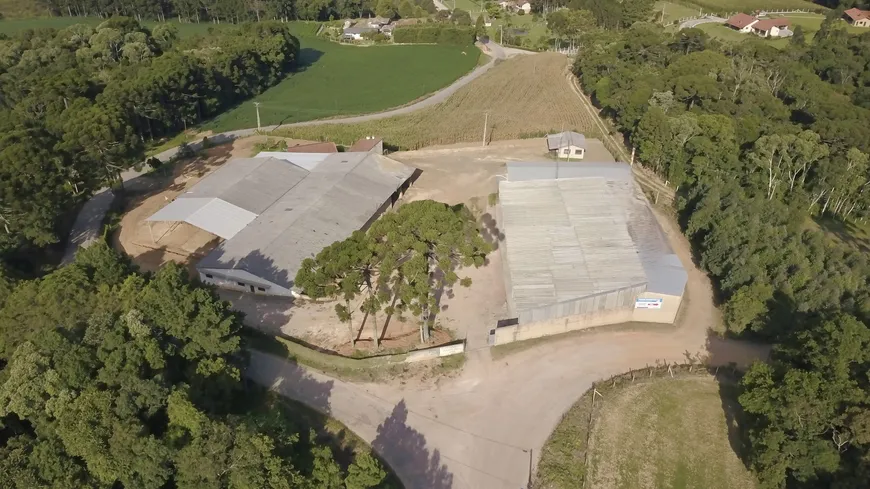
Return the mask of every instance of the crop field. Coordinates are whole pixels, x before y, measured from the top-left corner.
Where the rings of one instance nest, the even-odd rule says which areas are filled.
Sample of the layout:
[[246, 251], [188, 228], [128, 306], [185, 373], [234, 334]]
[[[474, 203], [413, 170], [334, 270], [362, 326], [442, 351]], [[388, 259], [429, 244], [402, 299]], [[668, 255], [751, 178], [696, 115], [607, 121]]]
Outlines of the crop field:
[[[300, 57], [303, 69], [257, 97], [260, 107], [262, 126], [373, 112], [404, 105], [450, 84], [476, 66], [480, 52], [475, 46], [417, 45], [392, 45], [365, 47], [342, 45], [315, 38], [303, 37], [300, 41], [302, 48]], [[204, 128], [217, 132], [243, 128], [256, 127], [256, 112], [252, 103], [246, 103], [205, 124]]]
[[655, 2], [654, 11], [656, 15], [655, 21], [667, 24], [680, 19], [688, 17], [697, 16], [699, 13], [699, 7], [665, 1]]
[[589, 137], [596, 137], [594, 122], [571, 87], [566, 76], [567, 57], [554, 53], [543, 53], [534, 55], [520, 56], [502, 62], [482, 76], [459, 90], [445, 102], [407, 115], [356, 124], [329, 124], [288, 128], [278, 131], [281, 135], [310, 140], [330, 140], [340, 144], [349, 144], [366, 135], [375, 135], [383, 137], [387, 145], [400, 149], [414, 149], [437, 144], [482, 141], [485, 120], [487, 124], [487, 140], [503, 140], [537, 136], [562, 130], [574, 130], [585, 133]]
[[687, 488], [726, 489], [755, 488], [755, 479], [735, 452], [734, 444], [740, 450], [738, 428], [740, 413], [735, 397], [736, 385], [725, 381], [721, 384], [711, 376], [690, 376], [647, 380], [610, 390], [596, 399], [595, 410], [588, 446], [584, 446], [589, 418], [590, 399], [586, 395], [568, 411], [545, 445], [538, 468], [536, 489], [565, 489], [579, 487], [578, 480], [584, 480], [584, 486], [598, 489], [637, 488]]

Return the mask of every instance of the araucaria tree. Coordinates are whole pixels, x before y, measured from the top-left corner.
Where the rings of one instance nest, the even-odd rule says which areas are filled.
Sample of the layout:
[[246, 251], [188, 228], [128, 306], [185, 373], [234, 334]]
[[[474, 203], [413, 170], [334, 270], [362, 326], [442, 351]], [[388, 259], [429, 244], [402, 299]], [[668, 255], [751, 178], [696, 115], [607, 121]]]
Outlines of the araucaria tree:
[[376, 320], [377, 314], [383, 310], [387, 315], [409, 312], [420, 319], [420, 342], [429, 341], [429, 329], [441, 295], [446, 287], [451, 287], [457, 283], [466, 287], [472, 285], [469, 278], [460, 279], [458, 270], [463, 267], [483, 265], [491, 247], [483, 238], [472, 213], [462, 205], [454, 206], [428, 200], [406, 204], [375, 222], [367, 232], [356, 232], [346, 240], [329, 245], [314, 258], [304, 260], [295, 280], [295, 285], [311, 298], [331, 298], [342, 301], [335, 308], [340, 321], [350, 322], [351, 343], [355, 335], [352, 324], [354, 309], [372, 318], [375, 345], [380, 334]]
[[463, 205], [452, 206], [429, 200], [409, 203], [399, 208], [398, 212], [387, 214], [373, 225], [368, 234], [376, 241], [376, 246], [383, 255], [382, 270], [382, 280], [391, 284], [397, 299], [396, 306], [387, 313], [409, 311], [420, 319], [420, 342], [428, 341], [430, 323], [444, 289], [458, 283], [466, 288], [472, 284], [469, 278], [460, 278], [457, 272], [460, 267], [479, 267], [484, 264], [486, 255], [491, 251], [491, 245], [485, 241], [471, 212]]

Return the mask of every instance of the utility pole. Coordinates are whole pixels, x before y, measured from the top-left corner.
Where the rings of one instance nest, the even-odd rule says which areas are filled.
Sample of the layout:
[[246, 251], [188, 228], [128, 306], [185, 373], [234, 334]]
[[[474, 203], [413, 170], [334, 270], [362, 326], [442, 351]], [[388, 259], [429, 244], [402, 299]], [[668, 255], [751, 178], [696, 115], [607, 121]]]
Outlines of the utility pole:
[[486, 147], [487, 124], [488, 126], [488, 112], [486, 112], [485, 115], [485, 120], [483, 132], [482, 147]]
[[259, 110], [260, 102], [252, 102], [255, 106], [256, 110], [257, 122], [257, 131], [260, 132], [261, 128], [261, 123], [260, 114]]
[[500, 45], [503, 44], [503, 24], [501, 24], [499, 25], [500, 31]]

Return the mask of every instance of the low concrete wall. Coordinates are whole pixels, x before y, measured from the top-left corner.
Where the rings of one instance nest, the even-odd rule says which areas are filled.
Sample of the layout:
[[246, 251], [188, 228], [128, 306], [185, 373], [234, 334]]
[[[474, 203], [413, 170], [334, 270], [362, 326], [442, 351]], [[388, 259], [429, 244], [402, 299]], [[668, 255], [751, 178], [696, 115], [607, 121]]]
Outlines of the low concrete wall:
[[464, 353], [465, 349], [465, 341], [443, 346], [419, 350], [409, 352], [405, 360], [405, 363], [410, 363], [435, 359], [456, 354]]
[[634, 310], [629, 308], [602, 311], [586, 315], [564, 317], [552, 320], [502, 327], [495, 330], [493, 345], [497, 345], [537, 338], [595, 327], [632, 321]]

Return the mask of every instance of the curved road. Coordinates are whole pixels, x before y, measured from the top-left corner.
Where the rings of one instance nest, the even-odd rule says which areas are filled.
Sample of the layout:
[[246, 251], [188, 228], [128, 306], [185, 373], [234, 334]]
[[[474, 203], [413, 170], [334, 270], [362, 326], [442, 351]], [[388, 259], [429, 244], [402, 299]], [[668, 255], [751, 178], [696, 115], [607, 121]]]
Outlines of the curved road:
[[679, 29], [693, 28], [699, 25], [709, 23], [715, 23], [724, 24], [727, 20], [727, 19], [708, 14], [708, 15], [702, 18], [686, 21], [680, 24]]
[[671, 225], [666, 231], [690, 276], [679, 329], [663, 327], [661, 332], [597, 332], [549, 341], [493, 362], [488, 349], [469, 352], [467, 364], [459, 376], [431, 386], [356, 384], [338, 380], [267, 354], [252, 352], [251, 365], [246, 375], [255, 381], [338, 419], [368, 442], [392, 466], [408, 489], [515, 489], [526, 488], [544, 442], [565, 412], [596, 380], [661, 361], [686, 363], [687, 359], [705, 358], [710, 365], [746, 364], [767, 356], [767, 347], [719, 339], [706, 331], [718, 322], [710, 281], [692, 264], [686, 239]]
[[[496, 61], [520, 54], [520, 50], [506, 50], [496, 43], [490, 42], [480, 49], [491, 58], [489, 62], [476, 68], [450, 85], [433, 93], [427, 97], [411, 104], [382, 112], [341, 118], [316, 120], [280, 125], [264, 126], [261, 130], [267, 132], [282, 128], [328, 124], [349, 124], [369, 121], [407, 114], [443, 102], [461, 88], [481, 76], [495, 65]], [[69, 236], [62, 263], [66, 264], [73, 260], [78, 249], [95, 241], [100, 237], [103, 220], [114, 199], [114, 193], [109, 188], [102, 188], [95, 193], [79, 212]], [[256, 127], [219, 133], [209, 137], [210, 141], [219, 143], [253, 135], [259, 131]], [[134, 180], [148, 171], [144, 165], [140, 170], [130, 169], [121, 173], [121, 180], [126, 183]], [[153, 156], [166, 163], [178, 153], [178, 147], [174, 147]], [[188, 144], [193, 149], [198, 150], [202, 140]]]

